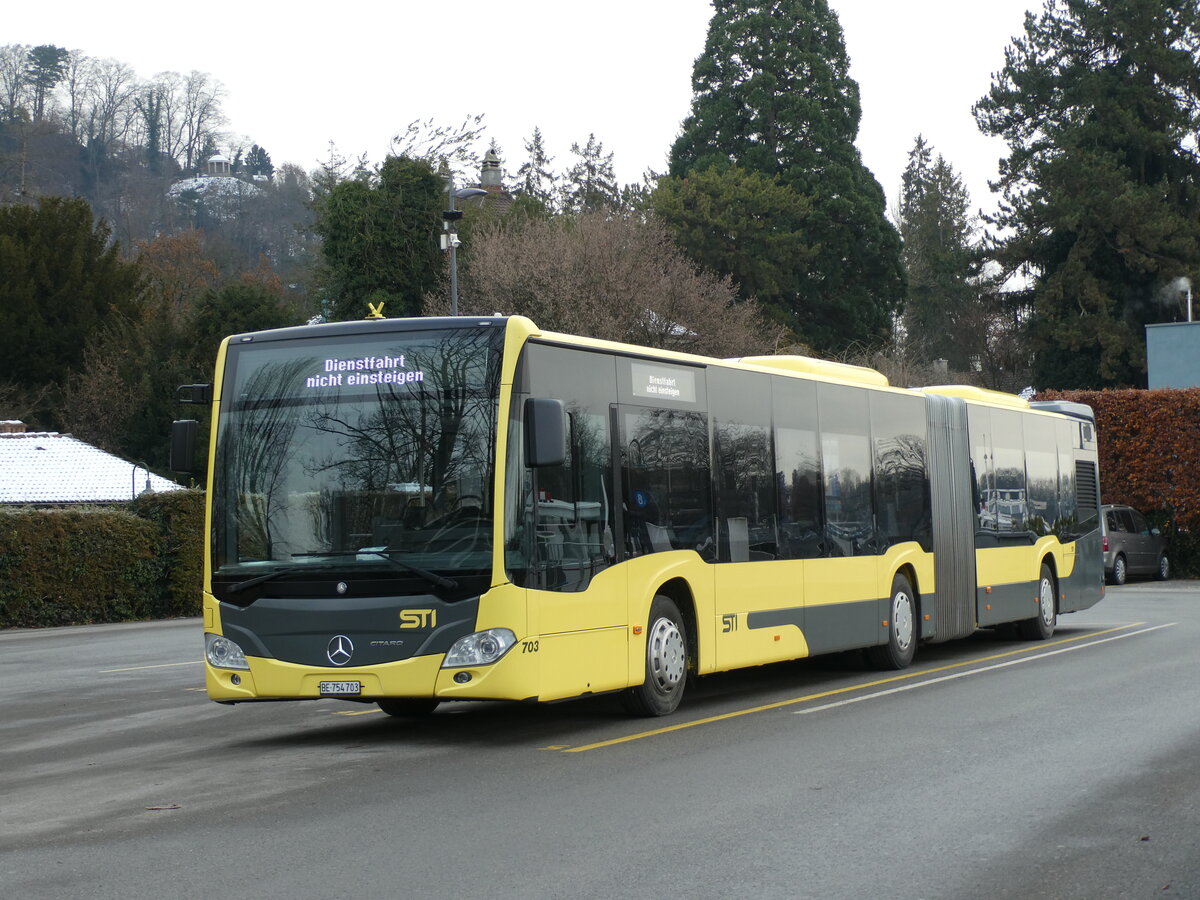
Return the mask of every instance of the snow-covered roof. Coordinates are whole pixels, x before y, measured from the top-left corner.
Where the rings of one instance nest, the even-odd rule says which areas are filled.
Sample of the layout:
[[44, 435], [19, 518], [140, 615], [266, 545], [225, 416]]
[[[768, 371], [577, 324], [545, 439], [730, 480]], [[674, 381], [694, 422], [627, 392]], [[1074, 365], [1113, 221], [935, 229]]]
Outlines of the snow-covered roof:
[[145, 490], [148, 478], [151, 489], [158, 492], [180, 490], [181, 486], [170, 480], [150, 473], [140, 464], [132, 464], [71, 436], [54, 432], [25, 432], [21, 433], [0, 433], [0, 503], [54, 503], [127, 501]]

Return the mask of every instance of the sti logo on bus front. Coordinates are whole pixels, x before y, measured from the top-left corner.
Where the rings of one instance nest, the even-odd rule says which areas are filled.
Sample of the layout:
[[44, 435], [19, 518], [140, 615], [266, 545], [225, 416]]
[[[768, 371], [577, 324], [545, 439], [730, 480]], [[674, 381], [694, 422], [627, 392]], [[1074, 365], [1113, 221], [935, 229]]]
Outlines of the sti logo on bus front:
[[413, 609], [400, 612], [400, 629], [436, 628], [436, 611], [432, 609]]

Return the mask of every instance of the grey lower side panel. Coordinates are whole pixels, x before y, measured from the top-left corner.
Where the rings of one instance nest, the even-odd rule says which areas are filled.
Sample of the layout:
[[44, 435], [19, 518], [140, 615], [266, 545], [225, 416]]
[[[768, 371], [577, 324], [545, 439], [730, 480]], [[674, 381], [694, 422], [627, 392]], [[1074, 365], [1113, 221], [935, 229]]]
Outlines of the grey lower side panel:
[[790, 624], [800, 628], [803, 633], [811, 655], [815, 655], [880, 644], [887, 640], [887, 630], [880, 625], [887, 614], [889, 599], [788, 608], [749, 613], [745, 619], [749, 629], [766, 629]]
[[791, 625], [804, 630], [804, 607], [794, 607], [748, 613], [746, 617], [748, 629], [768, 629]]
[[1038, 614], [1037, 600], [1039, 585], [1037, 581], [992, 586], [990, 594], [984, 587], [977, 588], [979, 625], [986, 626], [1032, 618]]
[[943, 632], [939, 627], [939, 620], [942, 609], [943, 599], [938, 592], [930, 591], [921, 591], [918, 587], [918, 635], [921, 640], [935, 642], [945, 639], [938, 636]]
[[1069, 612], [1089, 608], [1101, 600], [1104, 594], [1104, 568], [1101, 535], [1097, 531], [1080, 538], [1077, 542], [1075, 566], [1070, 576], [1062, 581], [1059, 587], [1060, 598], [1060, 612]]

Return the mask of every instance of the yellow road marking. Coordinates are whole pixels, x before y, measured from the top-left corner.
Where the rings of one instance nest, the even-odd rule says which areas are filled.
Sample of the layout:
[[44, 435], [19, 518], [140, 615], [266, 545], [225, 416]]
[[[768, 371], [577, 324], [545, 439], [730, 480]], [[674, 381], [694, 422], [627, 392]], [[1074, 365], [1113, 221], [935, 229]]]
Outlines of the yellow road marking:
[[372, 714], [378, 714], [382, 713], [382, 709], [377, 708], [359, 711], [334, 711], [333, 714], [343, 716], [360, 716]]
[[904, 681], [1024, 654], [1041, 652], [1049, 648], [1078, 642], [1138, 627], [1146, 623], [1136, 622], [1100, 631], [1058, 640], [932, 668], [917, 670], [869, 682], [852, 685], [677, 724], [563, 750], [566, 753], [577, 753], [609, 747], [753, 714]]
[[139, 666], [104, 670], [100, 670], [100, 674], [104, 674], [146, 670], [193, 665], [202, 665], [204, 660], [195, 660], [193, 661], [165, 664]]

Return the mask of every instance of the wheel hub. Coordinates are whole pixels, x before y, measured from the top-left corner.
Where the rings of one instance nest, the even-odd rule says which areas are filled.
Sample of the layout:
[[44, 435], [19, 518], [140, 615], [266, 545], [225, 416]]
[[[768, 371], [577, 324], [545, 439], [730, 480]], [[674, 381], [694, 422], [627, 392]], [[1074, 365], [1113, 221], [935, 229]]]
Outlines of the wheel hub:
[[1053, 584], [1049, 578], [1044, 578], [1041, 583], [1040, 594], [1040, 611], [1043, 622], [1048, 626], [1053, 624], [1054, 618], [1055, 601]]
[[907, 593], [900, 591], [894, 596], [892, 613], [893, 629], [897, 648], [901, 651], [906, 651], [913, 638], [914, 623], [913, 618], [913, 606], [911, 598]]
[[653, 624], [648, 639], [648, 659], [651, 677], [659, 690], [669, 692], [683, 680], [686, 666], [686, 651], [682, 634], [677, 626], [668, 619], [660, 618]]

